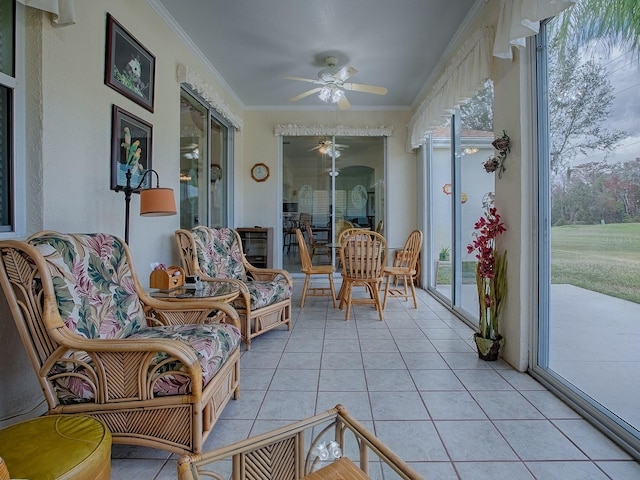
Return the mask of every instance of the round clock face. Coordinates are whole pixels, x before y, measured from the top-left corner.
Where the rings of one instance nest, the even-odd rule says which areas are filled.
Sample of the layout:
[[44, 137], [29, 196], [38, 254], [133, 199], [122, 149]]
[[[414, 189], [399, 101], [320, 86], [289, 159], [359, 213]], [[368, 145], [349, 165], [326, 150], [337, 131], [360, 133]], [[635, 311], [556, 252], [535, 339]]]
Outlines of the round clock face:
[[268, 166], [263, 163], [257, 163], [252, 167], [251, 172], [252, 178], [256, 181], [261, 182], [266, 180], [270, 175]]

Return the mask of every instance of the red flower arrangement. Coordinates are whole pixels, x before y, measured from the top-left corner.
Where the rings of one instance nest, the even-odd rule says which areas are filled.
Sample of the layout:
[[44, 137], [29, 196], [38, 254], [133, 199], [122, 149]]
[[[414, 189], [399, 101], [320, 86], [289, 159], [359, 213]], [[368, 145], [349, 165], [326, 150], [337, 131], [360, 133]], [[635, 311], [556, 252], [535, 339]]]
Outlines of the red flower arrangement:
[[503, 301], [506, 295], [506, 252], [500, 253], [496, 251], [496, 238], [507, 230], [495, 206], [489, 206], [485, 212], [474, 225], [473, 240], [467, 247], [468, 254], [474, 254], [478, 261], [476, 269], [476, 282], [478, 291], [479, 311], [479, 336], [485, 339], [497, 340], [501, 339], [498, 329], [498, 321]]

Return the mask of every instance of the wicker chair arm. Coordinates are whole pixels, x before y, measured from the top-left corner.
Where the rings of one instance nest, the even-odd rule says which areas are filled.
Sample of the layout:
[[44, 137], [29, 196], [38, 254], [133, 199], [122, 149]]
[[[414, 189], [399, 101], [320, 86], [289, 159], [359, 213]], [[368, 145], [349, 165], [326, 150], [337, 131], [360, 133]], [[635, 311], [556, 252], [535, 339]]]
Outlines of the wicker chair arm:
[[245, 261], [244, 264], [247, 274], [255, 280], [260, 281], [272, 281], [276, 280], [281, 277], [285, 278], [289, 286], [293, 287], [293, 280], [289, 272], [285, 270], [281, 269], [275, 269], [259, 268], [252, 265]]
[[[70, 360], [63, 356], [69, 351], [85, 351], [92, 359], [94, 365], [91, 369], [95, 375], [104, 376], [106, 382], [118, 384], [122, 382], [122, 371], [118, 368], [113, 368], [114, 364], [125, 366], [126, 370], [137, 369], [139, 379], [145, 379], [144, 385], [153, 385], [153, 379], [149, 376], [154, 374], [148, 370], [156, 353], [165, 353], [182, 364], [186, 370], [180, 373], [191, 378], [192, 395], [200, 395], [202, 391], [202, 372], [197, 355], [191, 347], [179, 341], [168, 339], [86, 339], [69, 332], [64, 327], [55, 332], [50, 332], [60, 345], [43, 363], [39, 373], [43, 376], [47, 376], [57, 362]], [[151, 391], [145, 393], [151, 396]]]

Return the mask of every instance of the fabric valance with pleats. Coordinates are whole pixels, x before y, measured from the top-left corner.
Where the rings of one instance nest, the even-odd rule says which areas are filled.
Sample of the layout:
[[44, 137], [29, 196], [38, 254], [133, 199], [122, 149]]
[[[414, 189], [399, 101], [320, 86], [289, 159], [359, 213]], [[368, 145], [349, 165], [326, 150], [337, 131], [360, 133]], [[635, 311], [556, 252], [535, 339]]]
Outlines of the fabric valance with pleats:
[[52, 14], [52, 23], [56, 26], [64, 26], [76, 24], [75, 7], [75, 0], [16, 0], [18, 1], [26, 6], [37, 9], [49, 12]]
[[512, 47], [524, 47], [526, 43], [526, 38], [535, 35], [539, 32], [540, 21], [554, 16], [576, 3], [575, 0], [503, 0], [501, 6], [497, 27], [493, 51], [493, 55], [499, 58], [513, 59]]
[[522, 47], [526, 45], [526, 38], [538, 33], [541, 20], [555, 16], [575, 3], [575, 0], [502, 0], [495, 36], [491, 27], [482, 27], [471, 36], [456, 53], [446, 69], [427, 94], [408, 124], [407, 150], [411, 151], [424, 143], [426, 133], [440, 126], [453, 109], [470, 98], [483, 87], [486, 80], [491, 78], [493, 57], [513, 59], [512, 47]]
[[456, 53], [446, 69], [433, 86], [411, 119], [408, 125], [409, 130], [407, 150], [409, 151], [420, 146], [424, 141], [426, 132], [442, 125], [446, 117], [455, 107], [474, 95], [478, 90], [482, 88], [486, 80], [490, 78], [492, 61], [491, 48], [493, 40], [493, 29], [489, 27], [481, 27], [470, 37]]

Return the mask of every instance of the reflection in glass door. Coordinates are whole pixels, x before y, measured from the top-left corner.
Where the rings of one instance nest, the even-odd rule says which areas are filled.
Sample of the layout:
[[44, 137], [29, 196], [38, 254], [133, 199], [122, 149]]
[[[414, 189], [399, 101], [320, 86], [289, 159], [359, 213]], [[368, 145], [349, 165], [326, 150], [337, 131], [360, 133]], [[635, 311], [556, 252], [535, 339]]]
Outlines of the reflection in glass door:
[[219, 118], [210, 106], [186, 90], [182, 88], [180, 103], [181, 110], [180, 123], [180, 228], [191, 228], [197, 225], [206, 225], [214, 227], [227, 226], [230, 214], [228, 200], [229, 164], [232, 129]]
[[384, 228], [384, 137], [343, 137], [296, 136], [283, 138], [283, 226], [282, 231], [283, 267], [291, 272], [301, 272], [295, 229], [300, 228], [304, 234], [314, 264], [335, 264], [337, 251], [334, 244], [341, 231], [352, 226], [373, 229]]
[[[540, 183], [540, 294], [537, 356], [532, 371], [560, 391], [618, 438], [640, 453], [640, 410], [638, 400], [640, 377], [638, 339], [640, 335], [640, 162], [638, 152], [640, 107], [636, 101], [640, 96], [638, 53], [620, 42], [624, 35], [609, 37], [606, 48], [596, 42], [585, 45], [573, 42], [560, 27], [561, 19], [553, 19], [544, 25], [538, 38], [538, 56]], [[575, 31], [589, 31], [589, 21], [602, 18], [597, 12], [589, 12], [589, 17], [573, 17]]]

